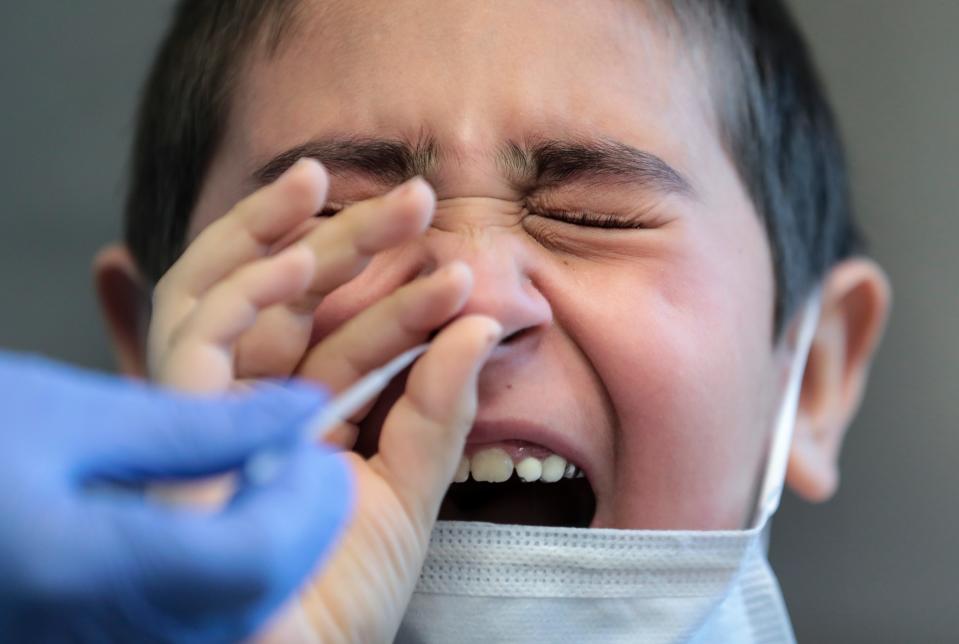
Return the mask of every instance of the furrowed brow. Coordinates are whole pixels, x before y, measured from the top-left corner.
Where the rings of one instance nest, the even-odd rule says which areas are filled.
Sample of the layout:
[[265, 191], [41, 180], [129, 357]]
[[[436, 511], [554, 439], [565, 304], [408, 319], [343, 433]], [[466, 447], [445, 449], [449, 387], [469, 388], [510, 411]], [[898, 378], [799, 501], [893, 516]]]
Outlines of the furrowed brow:
[[386, 139], [347, 137], [341, 138], [312, 140], [278, 154], [257, 169], [251, 177], [255, 184], [264, 185], [274, 181], [300, 158], [307, 157], [318, 159], [331, 173], [354, 173], [363, 175], [377, 182], [389, 185], [398, 184], [414, 176], [427, 174], [433, 170], [436, 160], [436, 146], [433, 138], [426, 138], [414, 145], [403, 141]]
[[618, 183], [629, 183], [645, 190], [688, 197], [696, 196], [692, 184], [684, 175], [656, 155], [619, 142], [607, 140], [571, 141], [547, 140], [523, 147], [510, 141], [501, 156], [503, 166], [515, 183], [529, 187], [551, 187], [565, 183], [582, 182], [599, 184]]

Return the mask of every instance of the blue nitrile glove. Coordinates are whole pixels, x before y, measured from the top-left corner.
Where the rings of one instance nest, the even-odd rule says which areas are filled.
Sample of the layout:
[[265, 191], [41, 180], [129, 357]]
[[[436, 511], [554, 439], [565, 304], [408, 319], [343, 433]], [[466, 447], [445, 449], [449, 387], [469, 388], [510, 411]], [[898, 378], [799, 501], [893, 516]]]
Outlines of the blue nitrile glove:
[[[33, 358], [0, 352], [0, 639], [4, 642], [88, 641], [93, 642], [236, 641], [255, 631], [303, 581], [338, 535], [352, 506], [352, 479], [344, 459], [303, 441], [296, 429], [325, 402], [322, 392], [304, 385], [278, 386], [220, 400], [191, 398]], [[237, 468], [257, 449], [280, 446], [291, 450], [286, 466], [264, 485], [244, 486], [224, 510], [211, 513], [172, 507], [102, 482], [134, 484], [218, 473]]]

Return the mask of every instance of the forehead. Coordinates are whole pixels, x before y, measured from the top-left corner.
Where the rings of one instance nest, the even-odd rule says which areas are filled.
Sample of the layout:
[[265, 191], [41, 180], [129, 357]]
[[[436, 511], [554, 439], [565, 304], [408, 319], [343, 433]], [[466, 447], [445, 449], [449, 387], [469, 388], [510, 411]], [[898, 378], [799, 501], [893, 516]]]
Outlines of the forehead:
[[486, 157], [504, 141], [563, 134], [613, 138], [658, 153], [680, 166], [691, 165], [694, 150], [701, 151], [704, 143], [695, 136], [711, 133], [707, 96], [680, 44], [669, 37], [662, 18], [654, 17], [647, 4], [631, 0], [513, 0], [506, 2], [403, 0], [357, 0], [346, 2], [303, 1], [293, 29], [275, 55], [254, 56], [235, 95], [227, 139], [230, 149], [252, 163], [302, 143], [305, 137], [373, 134], [414, 141], [428, 131], [445, 153], [459, 160]]

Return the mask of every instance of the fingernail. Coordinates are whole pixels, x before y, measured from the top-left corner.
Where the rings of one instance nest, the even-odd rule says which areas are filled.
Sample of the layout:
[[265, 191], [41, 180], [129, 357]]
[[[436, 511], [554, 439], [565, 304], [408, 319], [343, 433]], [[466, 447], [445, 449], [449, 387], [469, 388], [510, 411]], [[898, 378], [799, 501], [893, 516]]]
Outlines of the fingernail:
[[424, 185], [428, 185], [424, 179], [420, 176], [416, 176], [408, 180], [397, 186], [388, 193], [387, 197], [391, 199], [396, 198], [402, 198], [410, 194]]
[[437, 274], [439, 276], [444, 278], [452, 275], [455, 273], [461, 273], [470, 272], [469, 266], [464, 262], [460, 260], [456, 260], [443, 267]]
[[487, 339], [488, 344], [493, 345], [497, 344], [503, 338], [503, 326], [497, 321], [490, 318], [490, 330]]
[[319, 162], [315, 159], [311, 157], [300, 157], [293, 165], [290, 169], [308, 165], [313, 166], [320, 166]]
[[283, 172], [280, 176], [280, 178], [284, 178], [302, 170], [304, 167], [308, 166], [312, 168], [313, 172], [319, 174], [321, 171], [322, 166], [317, 160], [311, 157], [301, 157]]

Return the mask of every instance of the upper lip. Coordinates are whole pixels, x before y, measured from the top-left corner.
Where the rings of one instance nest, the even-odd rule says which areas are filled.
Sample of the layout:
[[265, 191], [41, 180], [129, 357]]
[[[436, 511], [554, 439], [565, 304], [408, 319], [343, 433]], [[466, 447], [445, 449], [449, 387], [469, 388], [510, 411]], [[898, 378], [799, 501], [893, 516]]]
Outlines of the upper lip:
[[593, 468], [586, 450], [571, 437], [562, 434], [543, 425], [530, 421], [519, 419], [481, 419], [474, 423], [473, 427], [467, 438], [466, 445], [478, 445], [510, 440], [519, 440], [539, 445], [565, 458], [583, 471], [589, 481]]

